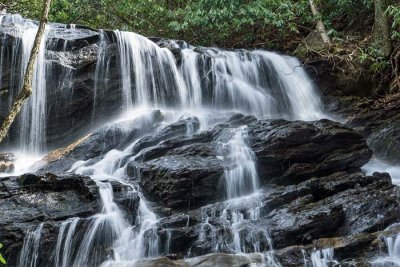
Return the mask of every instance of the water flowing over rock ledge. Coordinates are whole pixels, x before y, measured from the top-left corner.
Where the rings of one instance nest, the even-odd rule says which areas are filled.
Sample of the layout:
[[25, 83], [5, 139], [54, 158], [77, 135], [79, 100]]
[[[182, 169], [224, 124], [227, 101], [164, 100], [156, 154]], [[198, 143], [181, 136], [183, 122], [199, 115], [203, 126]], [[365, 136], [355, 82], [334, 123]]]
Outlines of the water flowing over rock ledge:
[[[225, 221], [219, 216], [232, 205], [244, 211], [254, 204], [260, 214], [258, 219], [251, 222], [252, 227], [267, 229], [276, 250], [276, 256], [283, 266], [297, 266], [303, 264], [302, 250], [311, 251], [315, 248], [334, 247], [337, 260], [349, 259], [362, 262], [379, 254], [380, 236], [387, 234], [378, 231], [399, 220], [400, 208], [400, 191], [393, 185], [388, 174], [363, 175], [359, 169], [371, 158], [371, 152], [362, 136], [350, 129], [328, 120], [309, 122], [274, 120], [258, 120], [250, 116], [236, 115], [229, 120], [206, 131], [187, 136], [181, 135], [196, 119], [178, 121], [157, 134], [142, 137], [135, 144], [143, 153], [133, 161], [126, 157], [127, 168], [133, 182], [139, 182], [146, 197], [153, 202], [152, 207], [165, 217], [157, 222], [157, 233], [163, 246], [168, 245], [169, 257], [176, 258], [199, 256], [214, 252], [212, 239], [199, 240], [205, 213], [210, 217], [208, 221], [217, 235], [223, 231]], [[8, 242], [6, 255], [17, 255], [22, 245], [24, 231], [44, 222], [41, 244], [43, 248], [55, 248], [59, 229], [64, 219], [80, 217], [79, 230], [85, 232], [85, 218], [98, 212], [100, 199], [93, 181], [82, 176], [62, 174], [47, 175], [26, 175], [15, 178], [1, 178], [1, 201], [11, 219], [1, 222], [0, 237]], [[218, 194], [218, 188], [226, 186], [220, 178], [226, 168], [216, 154], [216, 148], [227, 130], [244, 126], [248, 128], [249, 145], [256, 155], [262, 189], [253, 197], [238, 198], [239, 204], [224, 201], [225, 197]], [[98, 148], [104, 137], [104, 130], [99, 130], [42, 168], [42, 173], [54, 169], [70, 168], [75, 163], [90, 156], [90, 161], [105, 154], [114, 146]], [[138, 202], [127, 194], [128, 190], [118, 183], [113, 183], [114, 197], [117, 203], [125, 213], [135, 217]], [[144, 260], [143, 266], [186, 266], [183, 261], [161, 260]], [[246, 261], [247, 257], [222, 255], [211, 255], [205, 262], [216, 263], [222, 256], [225, 266], [229, 266], [229, 257], [233, 257], [235, 264]], [[125, 130], [130, 133], [127, 138], [135, 138], [135, 123], [124, 122]], [[26, 209], [17, 220], [13, 219], [16, 200], [19, 204], [18, 209]], [[108, 128], [107, 134], [117, 137], [120, 133], [118, 126]], [[268, 250], [268, 240], [258, 239], [262, 251]], [[42, 260], [48, 260], [49, 254], [43, 249], [39, 254]], [[245, 236], [254, 231], [245, 227], [238, 232]], [[230, 246], [220, 248], [220, 252], [232, 253]], [[250, 239], [245, 252], [254, 252]], [[28, 204], [25, 198], [36, 199]], [[151, 112], [157, 119], [159, 111]], [[54, 250], [50, 262], [54, 261]], [[101, 253], [107, 254], [107, 247]], [[131, 153], [136, 154], [134, 146]]]
[[[28, 150], [60, 147], [133, 106], [144, 105], [152, 105], [177, 108], [183, 107], [196, 108], [203, 107], [233, 109], [256, 115], [262, 115], [274, 118], [297, 119], [307, 120], [321, 118], [323, 114], [318, 105], [319, 100], [313, 91], [313, 84], [305, 78], [304, 72], [296, 58], [284, 57], [269, 52], [240, 50], [228, 51], [211, 48], [193, 47], [182, 41], [167, 40], [159, 38], [148, 39], [133, 33], [114, 31], [98, 31], [69, 25], [51, 24], [46, 32], [46, 41], [40, 52], [37, 69], [42, 70], [35, 73], [33, 102], [24, 110], [21, 121], [18, 121], [11, 131], [9, 143], [10, 147], [19, 146]], [[35, 23], [15, 15], [3, 17], [0, 35], [0, 51], [2, 58], [0, 75], [1, 87], [0, 111], [1, 117], [5, 115], [19, 89], [30, 46], [33, 41], [35, 30]], [[34, 143], [40, 147], [30, 147]], [[22, 57], [18, 60], [14, 60], [18, 56]], [[306, 105], [305, 99], [311, 104]], [[32, 112], [38, 115], [33, 117]]]
[[[0, 222], [0, 241], [4, 244], [9, 266], [269, 266], [327, 266], [341, 263], [345, 266], [367, 266], [389, 260], [378, 256], [396, 256], [398, 225], [400, 214], [400, 192], [387, 173], [364, 174], [361, 169], [372, 157], [370, 146], [378, 152], [374, 140], [381, 141], [382, 129], [373, 122], [359, 133], [341, 124], [327, 120], [314, 86], [297, 59], [265, 51], [224, 50], [191, 46], [182, 41], [148, 38], [133, 33], [117, 31], [98, 31], [74, 25], [51, 24], [46, 31], [46, 40], [39, 54], [34, 81], [34, 94], [11, 132], [6, 148], [17, 148], [25, 152], [42, 152], [57, 148], [35, 164], [35, 173], [12, 176], [15, 159], [11, 153], [0, 156], [4, 170], [12, 173], [0, 179], [0, 203], [5, 219]], [[22, 75], [37, 25], [16, 15], [0, 16], [0, 114], [4, 115], [20, 86]], [[366, 110], [348, 124], [356, 128], [372, 118], [385, 118], [384, 112]], [[384, 109], [396, 118], [394, 105]], [[367, 139], [370, 129], [378, 134]]]

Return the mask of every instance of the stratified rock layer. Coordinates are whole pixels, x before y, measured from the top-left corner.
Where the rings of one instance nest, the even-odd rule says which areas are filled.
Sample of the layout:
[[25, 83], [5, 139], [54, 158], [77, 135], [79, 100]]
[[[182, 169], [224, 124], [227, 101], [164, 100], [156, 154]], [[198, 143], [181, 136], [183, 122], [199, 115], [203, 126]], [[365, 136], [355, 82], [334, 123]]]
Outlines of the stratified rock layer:
[[[359, 170], [371, 157], [372, 153], [362, 135], [340, 124], [326, 120], [310, 122], [275, 120], [260, 120], [239, 114], [209, 130], [187, 135], [188, 128], [198, 123], [196, 118], [184, 119], [153, 133], [138, 133], [134, 123], [127, 121], [101, 130], [73, 146], [51, 153], [41, 172], [60, 168], [66, 170], [80, 159], [96, 160], [113, 147], [122, 147], [134, 138], [139, 138], [131, 148], [133, 157], [126, 156], [127, 174], [138, 183], [153, 209], [164, 218], [158, 222], [158, 234], [162, 240], [169, 240], [169, 258], [176, 258], [202, 256], [213, 252], [213, 243], [198, 239], [205, 213], [220, 214], [226, 209], [223, 174], [226, 167], [217, 152], [217, 145], [231, 128], [246, 127], [250, 146], [256, 155], [262, 189], [258, 198], [260, 217], [252, 226], [267, 231], [271, 237], [277, 258], [286, 266], [297, 266], [303, 262], [302, 250], [310, 251], [314, 248], [334, 247], [338, 249], [337, 260], [351, 259], [358, 262], [362, 262], [379, 254], [378, 242], [383, 247], [380, 237], [389, 234], [378, 231], [400, 220], [400, 190], [391, 183], [390, 175], [376, 173], [370, 177], [365, 175]], [[92, 188], [96, 186], [87, 178], [76, 176], [66, 177], [26, 175], [16, 178], [3, 179], [2, 202], [9, 203], [7, 199], [46, 194], [47, 198], [71, 195], [66, 202], [76, 205], [77, 209], [60, 210], [49, 210], [42, 216], [32, 214], [42, 212], [39, 206], [26, 212], [27, 216], [36, 218], [28, 223], [21, 219], [4, 222], [5, 229], [18, 228], [3, 233], [4, 239], [12, 233], [19, 233], [10, 239], [9, 250], [16, 254], [15, 247], [21, 246], [22, 234], [30, 225], [77, 216], [86, 217], [99, 210], [97, 197]], [[115, 202], [126, 214], [129, 221], [133, 224], [138, 208], [138, 196], [128, 196], [123, 185], [113, 182]], [[153, 261], [143, 261], [144, 266], [156, 266], [161, 262], [175, 266], [191, 266], [188, 262], [171, 260], [166, 258]], [[225, 230], [224, 221], [211, 215], [209, 222], [217, 232]], [[246, 210], [255, 203], [245, 201], [235, 208]], [[218, 259], [231, 256], [212, 254], [206, 260], [212, 262]], [[269, 250], [268, 240], [259, 239], [261, 250]], [[148, 126], [157, 125], [160, 116], [156, 112]], [[7, 193], [12, 184], [19, 184], [12, 197]], [[56, 230], [51, 230], [45, 240], [55, 240]], [[221, 246], [221, 252], [232, 254], [231, 248]], [[255, 229], [242, 229], [240, 234], [245, 236]], [[108, 140], [106, 136], [117, 136], [100, 146], [104, 140]], [[15, 208], [6, 205], [8, 212]], [[243, 258], [234, 262], [246, 262]]]

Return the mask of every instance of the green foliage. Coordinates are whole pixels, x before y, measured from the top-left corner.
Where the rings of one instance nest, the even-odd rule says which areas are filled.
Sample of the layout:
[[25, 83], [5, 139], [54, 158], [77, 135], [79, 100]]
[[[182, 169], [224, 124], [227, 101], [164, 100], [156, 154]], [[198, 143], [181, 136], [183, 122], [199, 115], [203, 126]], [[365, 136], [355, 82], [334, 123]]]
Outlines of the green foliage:
[[396, 4], [398, 5], [390, 5], [388, 9], [388, 12], [391, 17], [393, 21], [392, 26], [392, 38], [395, 40], [400, 40], [400, 4]]
[[390, 62], [388, 59], [381, 57], [378, 49], [371, 46], [365, 49], [360, 48], [358, 59], [359, 59], [360, 63], [365, 64], [369, 64], [369, 68], [372, 72], [377, 73], [383, 72], [383, 71], [387, 70], [390, 66]]
[[[294, 46], [299, 43], [302, 37], [315, 27], [315, 19], [311, 12], [308, 0], [161, 0], [53, 0], [49, 18], [50, 21], [88, 25], [94, 28], [107, 28], [134, 31], [147, 36], [160, 36], [168, 38], [184, 39], [196, 45], [215, 45], [227, 47], [247, 47], [258, 46], [279, 47], [283, 50], [282, 45], [291, 45], [292, 38]], [[373, 0], [314, 0], [318, 6], [329, 34], [334, 41], [340, 42], [344, 37], [340, 34], [340, 30], [349, 25], [363, 12], [373, 15]], [[10, 6], [9, 11], [20, 13], [24, 16], [37, 19], [41, 16], [42, 0], [2, 0]], [[389, 11], [394, 20], [394, 28], [398, 27], [399, 10], [398, 5], [393, 5]], [[395, 30], [393, 37], [398, 38], [400, 34]], [[364, 23], [365, 16], [361, 16]], [[398, 0], [389, 0], [394, 3]]]
[[[0, 262], [1, 264], [6, 265], [6, 261], [2, 255], [0, 253]], [[3, 246], [0, 242], [0, 250]]]

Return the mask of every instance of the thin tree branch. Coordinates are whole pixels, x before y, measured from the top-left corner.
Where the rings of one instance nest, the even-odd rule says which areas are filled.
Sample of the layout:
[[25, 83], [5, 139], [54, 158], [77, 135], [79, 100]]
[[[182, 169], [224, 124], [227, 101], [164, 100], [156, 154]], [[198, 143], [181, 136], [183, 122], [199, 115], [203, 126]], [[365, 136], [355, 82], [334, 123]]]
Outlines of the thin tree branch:
[[51, 0], [44, 0], [44, 3], [42, 15], [37, 33], [35, 39], [26, 70], [24, 78], [23, 86], [21, 91], [17, 97], [8, 115], [4, 120], [2, 125], [0, 129], [0, 143], [2, 143], [7, 135], [8, 131], [10, 127], [21, 110], [22, 107], [27, 98], [32, 94], [32, 78], [35, 64], [39, 51], [40, 46], [45, 30], [46, 25], [48, 21], [48, 16], [50, 8]]

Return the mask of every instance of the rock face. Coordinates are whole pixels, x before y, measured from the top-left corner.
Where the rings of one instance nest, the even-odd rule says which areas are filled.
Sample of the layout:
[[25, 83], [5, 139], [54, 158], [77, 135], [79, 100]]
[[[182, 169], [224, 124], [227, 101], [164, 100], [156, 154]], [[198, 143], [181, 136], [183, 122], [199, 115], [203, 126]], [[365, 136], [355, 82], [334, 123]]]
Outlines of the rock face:
[[90, 178], [73, 175], [56, 176], [52, 174], [39, 175], [31, 174], [26, 174], [19, 177], [12, 177], [0, 178], [0, 205], [2, 212], [2, 218], [0, 222], [0, 239], [4, 247], [2, 253], [8, 260], [9, 266], [15, 266], [27, 231], [35, 229], [39, 223], [45, 223], [45, 236], [43, 240], [44, 248], [50, 247], [57, 237], [57, 230], [60, 226], [60, 222], [69, 218], [76, 217], [86, 218], [100, 211], [100, 206], [97, 186]]
[[149, 198], [155, 201], [164, 201], [167, 207], [179, 210], [198, 207], [212, 203], [223, 198], [219, 193], [224, 186], [223, 181], [220, 179], [224, 171], [223, 163], [218, 157], [216, 149], [220, 136], [224, 134], [225, 129], [247, 123], [250, 143], [258, 161], [260, 177], [263, 184], [291, 185], [297, 184], [312, 177], [322, 176], [345, 170], [356, 171], [370, 159], [372, 154], [362, 136], [349, 129], [338, 124], [326, 120], [313, 123], [300, 122], [276, 121], [258, 121], [251, 117], [239, 117], [233, 118], [225, 124], [219, 125], [212, 130], [184, 138], [178, 137], [167, 140], [160, 145], [145, 152], [140, 165], [134, 162], [129, 165], [129, 172], [132, 176], [139, 172], [142, 188]]
[[[14, 177], [0, 178], [0, 240], [5, 246], [1, 252], [8, 260], [9, 267], [17, 265], [18, 254], [34, 232], [40, 230], [41, 252], [37, 261], [38, 266], [55, 266], [57, 242], [67, 242], [63, 234], [75, 225], [73, 258], [77, 256], [82, 240], [102, 208], [99, 187], [106, 186], [111, 198], [125, 219], [136, 231], [138, 215], [144, 209], [140, 197], [144, 196], [148, 205], [160, 218], [143, 233], [143, 239], [149, 251], [152, 236], [156, 235], [160, 258], [135, 262], [134, 266], [246, 266], [279, 260], [282, 266], [302, 266], [304, 257], [316, 249], [334, 248], [336, 259], [350, 265], [366, 266], [369, 259], [382, 254], [382, 237], [399, 233], [398, 227], [382, 230], [400, 220], [400, 189], [392, 184], [390, 176], [384, 173], [365, 174], [359, 169], [372, 158], [372, 148], [377, 155], [398, 164], [400, 95], [394, 95], [382, 101], [361, 102], [352, 98], [327, 101], [330, 110], [339, 112], [349, 119], [346, 126], [327, 120], [312, 122], [258, 119], [238, 114], [225, 121], [219, 117], [205, 119], [214, 126], [203, 129], [202, 117], [182, 115], [179, 120], [171, 123], [171, 118], [157, 110], [146, 115], [136, 114], [134, 118], [110, 123], [93, 132], [88, 132], [127, 108], [123, 93], [124, 89], [139, 94], [132, 76], [126, 89], [123, 82], [121, 45], [114, 32], [100, 31], [79, 27], [67, 29], [53, 24], [54, 33], [49, 34], [45, 54], [47, 81], [46, 139], [51, 148], [73, 140], [77, 141], [64, 148], [53, 151], [43, 159], [37, 172]], [[232, 160], [228, 144], [237, 128], [246, 133], [245, 144], [254, 163], [257, 183], [251, 195], [233, 197], [227, 201], [229, 182], [224, 177], [242, 163]], [[11, 97], [17, 93], [22, 69], [8, 56], [0, 59], [0, 114], [6, 113]], [[202, 66], [196, 81], [204, 88], [202, 98], [203, 103], [212, 103], [215, 92], [211, 87], [215, 80], [211, 65], [213, 50], [198, 47], [192, 50], [202, 57], [194, 63]], [[352, 76], [335, 83], [341, 89], [329, 87], [338, 77], [334, 74], [326, 78], [318, 76], [324, 96], [363, 95], [370, 92], [372, 84], [364, 91], [353, 90]], [[157, 45], [172, 52], [169, 63], [180, 69], [187, 43], [150, 37]], [[104, 231], [105, 238], [89, 253], [94, 262], [99, 263], [112, 256], [113, 231]], [[3, 27], [0, 36], [0, 53], [10, 55], [20, 54], [19, 37]], [[166, 82], [162, 86], [159, 98], [152, 92], [156, 106], [174, 106], [177, 102], [176, 85]], [[0, 154], [0, 172], [12, 172], [14, 158], [13, 154]], [[76, 163], [91, 166], [81, 173], [88, 175], [100, 170], [95, 182], [88, 177], [69, 173]], [[277, 106], [277, 115], [292, 109], [288, 96], [277, 90], [270, 94], [279, 94], [283, 104]], [[113, 154], [124, 155], [108, 165], [93, 166]], [[266, 63], [258, 67], [274, 79], [278, 72]], [[258, 254], [274, 248], [275, 256]], [[116, 177], [108, 173], [117, 168], [122, 174]], [[18, 127], [13, 127], [9, 136], [18, 136]], [[247, 224], [238, 226], [241, 215]], [[359, 82], [363, 84], [370, 77], [362, 77]], [[280, 82], [266, 80], [269, 86]], [[10, 138], [9, 146], [17, 141]], [[252, 176], [244, 171], [241, 176]], [[134, 192], [133, 187], [141, 189]]]
[[[47, 146], [55, 148], [82, 135], [97, 123], [111, 118], [121, 112], [122, 90], [120, 83], [120, 72], [118, 50], [115, 41], [115, 36], [113, 32], [102, 31], [101, 33], [95, 30], [79, 27], [67, 30], [59, 25], [52, 25], [52, 29], [47, 38], [45, 57], [46, 71], [46, 96], [47, 100], [46, 111], [46, 124]], [[0, 32], [0, 45], [3, 59], [0, 68], [0, 78], [2, 82], [0, 87], [1, 97], [0, 117], [5, 116], [10, 108], [12, 97], [19, 93], [21, 83], [19, 80], [22, 74], [23, 67], [13, 61], [13, 56], [22, 54], [23, 45], [17, 45], [22, 42], [15, 30], [3, 27]], [[102, 55], [107, 55], [108, 69], [107, 80], [101, 78], [97, 70]], [[18, 122], [11, 130], [10, 136], [19, 136]], [[96, 108], [104, 115], [103, 120], [93, 117]], [[17, 140], [11, 138], [8, 145], [13, 146]], [[95, 88], [102, 88], [101, 92], [96, 93]]]
[[[162, 247], [168, 242], [169, 258], [141, 262], [145, 266], [193, 266], [191, 261], [171, 260], [177, 258], [202, 256], [214, 252], [215, 240], [200, 237], [204, 230], [204, 216], [208, 217], [208, 223], [217, 237], [226, 231], [226, 221], [218, 215], [230, 210], [225, 201], [223, 174], [227, 167], [216, 150], [221, 141], [229, 136], [229, 130], [239, 127], [247, 127], [249, 145], [256, 156], [262, 190], [257, 200], [260, 218], [238, 231], [245, 241], [248, 236], [246, 253], [253, 253], [251, 236], [258, 235], [258, 245], [261, 251], [270, 249], [269, 237], [276, 251], [276, 257], [285, 266], [298, 266], [303, 264], [303, 250], [310, 254], [315, 249], [331, 247], [338, 251], [335, 259], [342, 260], [350, 258], [355, 262], [363, 262], [376, 256], [384, 245], [381, 237], [391, 233], [378, 231], [400, 220], [400, 190], [391, 183], [390, 175], [377, 173], [371, 176], [364, 175], [359, 169], [371, 158], [372, 153], [362, 135], [338, 123], [326, 120], [310, 122], [275, 120], [261, 120], [238, 114], [208, 130], [188, 135], [187, 130], [197, 129], [197, 118], [183, 119], [150, 134], [137, 135], [136, 129], [127, 123], [127, 131], [113, 146], [124, 143], [128, 135], [139, 138], [130, 149], [132, 154], [126, 157], [127, 173], [131, 179], [137, 181], [155, 211], [163, 217], [157, 224], [157, 231]], [[100, 159], [107, 149], [100, 151], [95, 144], [102, 144], [105, 135], [96, 133], [91, 135], [92, 139], [86, 139], [77, 146], [70, 147], [66, 152], [43, 167], [42, 171], [78, 161], [90, 156], [92, 160]], [[124, 186], [114, 183], [115, 201], [133, 224], [138, 207], [138, 195], [126, 197]], [[205, 256], [204, 266], [210, 266], [221, 259], [226, 263], [233, 257], [233, 265], [245, 261], [222, 253]], [[17, 178], [24, 185], [36, 184], [39, 178], [28, 175]], [[256, 203], [252, 199], [235, 205], [237, 209], [245, 210]], [[219, 251], [228, 254], [233, 253], [231, 246], [221, 244]], [[257, 259], [252, 258], [250, 262], [257, 263]]]
[[291, 123], [282, 121], [262, 122], [257, 122], [256, 125], [250, 125], [251, 146], [258, 159], [263, 179], [270, 180], [276, 184], [295, 184], [311, 177], [325, 175], [338, 171], [347, 170], [351, 171], [356, 170], [365, 164], [372, 157], [372, 152], [360, 135], [349, 129], [343, 127], [339, 124], [333, 123], [327, 120], [322, 120], [314, 123], [296, 122]]
[[361, 99], [354, 97], [340, 98], [336, 100], [338, 104], [334, 111], [347, 119], [347, 125], [356, 129], [366, 138], [367, 138], [368, 144], [374, 152], [374, 155], [390, 163], [399, 164], [398, 150], [400, 149], [400, 129], [399, 118], [400, 94], [398, 93], [375, 99]]

